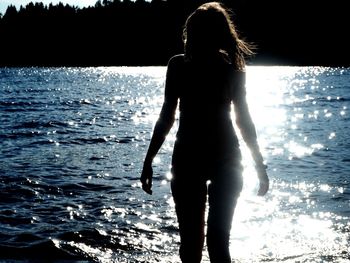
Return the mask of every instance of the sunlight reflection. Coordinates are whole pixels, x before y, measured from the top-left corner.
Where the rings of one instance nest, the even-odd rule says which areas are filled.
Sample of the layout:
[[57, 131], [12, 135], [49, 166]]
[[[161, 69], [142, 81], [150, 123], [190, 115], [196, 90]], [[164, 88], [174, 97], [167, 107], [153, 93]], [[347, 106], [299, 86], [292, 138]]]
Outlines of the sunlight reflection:
[[149, 227], [151, 226], [146, 224], [139, 222], [135, 224], [135, 227], [138, 229], [149, 232], [162, 233], [158, 230], [160, 229]]
[[144, 97], [142, 101], [138, 101], [132, 102], [139, 105], [143, 105], [141, 109], [135, 112], [135, 113], [131, 118], [134, 122], [135, 124], [139, 124], [144, 122], [152, 123], [150, 124], [154, 125], [158, 117], [160, 110], [163, 98], [162, 96], [147, 96], [149, 97]]
[[334, 132], [332, 132], [330, 133], [328, 138], [331, 140], [332, 139], [336, 136], [336, 133]]
[[297, 157], [301, 157], [305, 155], [311, 155], [314, 149], [303, 146], [299, 144], [294, 141], [290, 141], [284, 145], [287, 150], [292, 154]]
[[[299, 259], [303, 262], [302, 258], [309, 258], [310, 254], [321, 255], [323, 254], [328, 255], [343, 253], [347, 248], [346, 236], [341, 236], [332, 228], [333, 224], [330, 219], [335, 215], [318, 213], [312, 216], [306, 215], [295, 215], [279, 211], [280, 202], [276, 199], [272, 199], [267, 203], [258, 203], [247, 199], [241, 200], [237, 207], [237, 212], [234, 219], [231, 242], [231, 252], [234, 258], [247, 262], [252, 262], [263, 261], [265, 258], [271, 260], [272, 258], [277, 261], [291, 259]], [[289, 203], [301, 202], [301, 198], [289, 196]]]
[[[303, 261], [313, 255], [333, 255], [346, 250], [346, 237], [335, 230], [332, 221], [336, 215], [313, 211], [317, 210], [318, 202], [315, 197], [324, 194], [336, 196], [344, 192], [344, 188], [333, 187], [328, 184], [310, 183], [301, 180], [292, 182], [272, 179], [270, 193], [265, 197], [257, 197], [258, 185], [258, 179], [249, 150], [242, 141], [241, 146], [243, 158], [242, 164], [244, 168], [244, 187], [236, 208], [232, 230], [231, 244], [232, 256], [242, 262], [279, 261], [292, 262]], [[303, 122], [318, 120], [325, 118], [331, 119], [335, 114], [331, 112], [332, 108], [326, 109], [319, 103], [306, 111], [304, 104], [315, 105], [318, 97], [313, 93], [305, 94], [305, 90], [320, 91], [322, 87], [316, 76], [324, 71], [320, 68], [312, 69], [312, 76], [301, 67], [276, 67], [272, 70], [266, 67], [247, 67], [247, 98], [254, 123], [256, 124], [258, 138], [262, 153], [268, 164], [271, 159], [286, 154], [287, 161], [308, 156], [325, 147], [320, 141], [315, 141], [312, 134], [303, 132]], [[165, 219], [156, 212], [157, 206], [155, 202], [143, 203], [142, 208], [153, 212], [138, 216], [143, 221], [132, 224], [129, 219], [129, 224], [143, 234], [132, 244], [155, 251], [163, 250], [166, 244], [173, 244], [176, 237], [158, 231], [159, 225], [168, 224], [171, 230], [177, 226], [173, 199], [167, 195], [160, 195], [169, 207]], [[134, 99], [129, 99], [129, 104], [138, 109], [133, 114], [132, 120], [137, 124], [144, 123], [154, 126], [161, 108], [163, 96], [151, 91], [143, 91], [141, 96]], [[176, 126], [175, 124], [161, 150], [171, 154], [175, 138]], [[103, 214], [109, 220], [117, 216], [123, 216], [123, 213], [115, 211], [114, 208], [106, 208]], [[164, 172], [164, 178], [159, 181], [161, 187], [168, 185], [172, 174]], [[163, 167], [166, 162], [164, 155], [159, 155], [155, 160], [155, 165]], [[164, 82], [160, 79], [158, 89], [163, 89]], [[339, 115], [346, 115], [347, 108], [343, 108]], [[329, 139], [335, 138], [335, 132], [330, 132]], [[305, 209], [313, 210], [310, 214], [305, 214]], [[271, 172], [276, 174], [276, 168], [272, 167]], [[323, 100], [330, 100], [333, 98], [322, 97]], [[234, 110], [231, 115], [234, 121]], [[144, 133], [145, 138], [150, 133]], [[239, 140], [242, 140], [238, 131]], [[140, 186], [139, 182], [133, 185]]]
[[[331, 213], [319, 211], [306, 214], [305, 209], [317, 211], [319, 204], [315, 197], [330, 195], [336, 198], [345, 190], [341, 187], [334, 187], [325, 183], [308, 183], [304, 181], [289, 182], [285, 181], [271, 181], [271, 190], [267, 197], [261, 198], [256, 197], [258, 182], [256, 172], [249, 152], [242, 141], [241, 148], [243, 157], [244, 175], [244, 187], [236, 209], [232, 227], [231, 252], [234, 258], [243, 262], [279, 261], [292, 262], [319, 262], [321, 255], [338, 257], [342, 253], [348, 254], [346, 231], [343, 235], [334, 226], [333, 218], [346, 219]], [[321, 103], [319, 109], [312, 107], [309, 112], [305, 111], [304, 103], [315, 105], [318, 98], [314, 93], [306, 94], [299, 91], [309, 89], [316, 92], [322, 86], [317, 76], [325, 71], [319, 67], [305, 69], [301, 67], [287, 68], [274, 67], [279, 74], [274, 75], [256, 67], [248, 67], [247, 72], [247, 97], [253, 119], [256, 124], [258, 137], [265, 158], [268, 163], [271, 157], [287, 153], [288, 160], [309, 156], [325, 147], [322, 143], [316, 141], [312, 134], [305, 134], [302, 124], [305, 118], [316, 120], [323, 118], [331, 119], [336, 114], [330, 109], [325, 109]], [[336, 132], [332, 131], [327, 135], [329, 140], [336, 139]], [[346, 114], [346, 108], [339, 110], [340, 117]], [[325, 96], [326, 101], [335, 100], [334, 96]], [[291, 132], [294, 137], [288, 136]], [[294, 74], [299, 76], [291, 78]]]
[[[270, 74], [274, 72], [264, 67], [247, 67], [247, 79], [246, 83], [247, 91], [247, 98], [251, 113], [254, 120], [257, 124], [257, 127], [266, 127], [277, 126], [286, 120], [286, 115], [284, 110], [279, 107], [283, 101], [284, 94], [287, 86], [286, 83], [288, 80], [283, 78], [283, 75], [277, 75], [282, 77], [277, 79], [275, 74]], [[282, 70], [286, 70], [276, 66], [276, 71]]]

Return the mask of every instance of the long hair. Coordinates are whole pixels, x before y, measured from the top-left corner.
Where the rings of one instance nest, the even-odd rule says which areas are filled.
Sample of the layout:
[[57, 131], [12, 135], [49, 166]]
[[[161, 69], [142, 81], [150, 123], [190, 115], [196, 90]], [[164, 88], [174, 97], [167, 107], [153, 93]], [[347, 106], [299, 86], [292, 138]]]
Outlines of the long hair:
[[240, 38], [233, 22], [230, 16], [230, 10], [228, 9], [222, 4], [218, 2], [210, 2], [200, 5], [187, 19], [184, 27], [183, 36], [185, 56], [188, 60], [203, 56], [219, 53], [225, 55], [228, 60], [239, 70], [243, 70], [245, 66], [245, 57], [255, 54], [252, 50], [253, 46]]

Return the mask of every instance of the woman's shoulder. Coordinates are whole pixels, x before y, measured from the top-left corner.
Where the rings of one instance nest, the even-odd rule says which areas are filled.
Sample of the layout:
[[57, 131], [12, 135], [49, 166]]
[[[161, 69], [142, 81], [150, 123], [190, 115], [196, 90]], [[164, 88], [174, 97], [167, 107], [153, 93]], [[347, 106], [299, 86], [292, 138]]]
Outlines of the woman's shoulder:
[[184, 69], [184, 65], [185, 61], [184, 56], [183, 54], [178, 54], [171, 57], [168, 62], [167, 68], [168, 76], [173, 75], [171, 76], [182, 74], [182, 73]]
[[177, 54], [173, 56], [169, 59], [168, 63], [168, 67], [170, 64], [171, 66], [178, 65], [183, 65], [185, 60], [184, 54]]

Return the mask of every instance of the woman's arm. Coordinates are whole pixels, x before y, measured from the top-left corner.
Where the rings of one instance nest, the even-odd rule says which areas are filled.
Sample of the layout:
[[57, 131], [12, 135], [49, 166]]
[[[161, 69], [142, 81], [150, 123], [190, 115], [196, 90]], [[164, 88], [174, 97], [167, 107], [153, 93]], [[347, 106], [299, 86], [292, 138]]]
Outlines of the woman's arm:
[[152, 179], [153, 175], [152, 164], [154, 158], [158, 152], [165, 140], [175, 120], [175, 115], [178, 101], [178, 97], [176, 91], [176, 76], [178, 71], [176, 63], [172, 58], [168, 64], [165, 87], [164, 101], [162, 107], [161, 111], [155, 126], [153, 132], [150, 143], [144, 162], [140, 180], [142, 184], [142, 188], [146, 193], [152, 194]]
[[255, 167], [260, 181], [260, 187], [258, 195], [265, 195], [268, 190], [269, 186], [269, 180], [266, 171], [267, 166], [265, 165], [259, 146], [257, 139], [256, 129], [250, 114], [249, 109], [246, 98], [245, 85], [245, 73], [240, 73], [236, 83], [237, 92], [234, 97], [234, 106], [236, 121], [236, 123], [240, 130], [242, 135], [243, 139], [249, 148], [255, 163]]

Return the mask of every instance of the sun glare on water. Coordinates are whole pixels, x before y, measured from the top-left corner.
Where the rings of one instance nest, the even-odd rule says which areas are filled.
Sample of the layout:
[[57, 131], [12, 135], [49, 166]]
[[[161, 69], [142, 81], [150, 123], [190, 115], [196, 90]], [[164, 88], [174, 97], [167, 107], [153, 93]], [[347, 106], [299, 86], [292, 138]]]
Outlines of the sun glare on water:
[[[349, 262], [345, 259], [338, 261], [332, 261], [329, 255], [340, 255], [348, 252], [346, 235], [340, 235], [335, 229], [332, 220], [337, 216], [331, 213], [315, 212], [309, 214], [301, 207], [311, 208], [315, 206], [315, 201], [309, 199], [310, 195], [319, 192], [336, 193], [344, 189], [333, 188], [326, 184], [320, 185], [301, 183], [287, 185], [279, 180], [270, 179], [270, 191], [265, 198], [257, 197], [258, 182], [252, 159], [249, 151], [242, 141], [241, 146], [243, 155], [244, 175], [244, 188], [236, 208], [231, 235], [231, 255], [240, 262], [257, 262], [268, 261], [276, 262], [281, 261], [286, 262]], [[293, 104], [299, 98], [291, 96], [291, 86], [290, 79], [283, 76], [293, 76], [300, 68], [277, 67], [273, 70], [262, 67], [249, 67], [247, 71], [247, 98], [253, 120], [256, 126], [260, 146], [268, 165], [270, 160], [276, 156], [286, 156], [287, 160], [309, 156], [325, 146], [320, 143], [309, 143], [307, 136], [300, 134], [301, 140], [286, 140], [290, 129], [296, 129], [298, 118], [303, 118], [306, 114], [298, 112], [291, 118], [283, 105]], [[285, 190], [289, 188], [294, 189], [296, 194]], [[301, 82], [297, 84], [302, 88], [305, 83]], [[326, 261], [319, 258], [325, 255]], [[274, 168], [269, 166], [270, 174]], [[336, 136], [331, 134], [329, 140]]]

